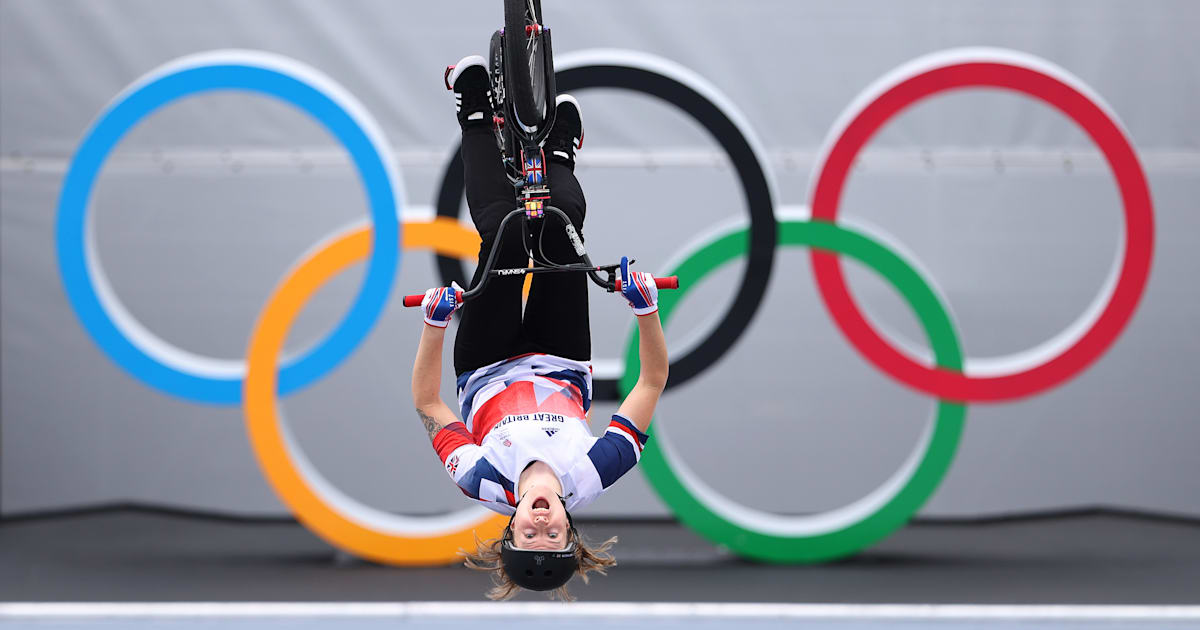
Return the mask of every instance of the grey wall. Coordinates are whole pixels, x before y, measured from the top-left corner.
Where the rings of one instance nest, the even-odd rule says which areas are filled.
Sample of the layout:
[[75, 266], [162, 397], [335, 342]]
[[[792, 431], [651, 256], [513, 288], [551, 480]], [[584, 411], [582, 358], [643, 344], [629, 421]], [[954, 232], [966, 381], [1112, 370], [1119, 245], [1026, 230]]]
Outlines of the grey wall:
[[[1200, 516], [1200, 402], [1195, 365], [1200, 350], [1197, 237], [1200, 233], [1200, 6], [1190, 2], [966, 2], [616, 1], [581, 3], [544, 0], [558, 53], [598, 47], [638, 50], [674, 60], [708, 79], [740, 108], [765, 146], [781, 207], [804, 205], [813, 155], [836, 117], [864, 87], [904, 61], [933, 51], [965, 45], [1001, 46], [1044, 57], [1077, 75], [1105, 98], [1126, 124], [1147, 169], [1156, 208], [1156, 251], [1149, 285], [1132, 323], [1100, 361], [1062, 387], [1016, 402], [973, 405], [955, 465], [922, 514], [953, 517], [1102, 504]], [[252, 457], [239, 408], [194, 404], [152, 390], [119, 369], [92, 343], [65, 299], [54, 255], [55, 206], [66, 165], [88, 124], [121, 89], [158, 65], [192, 52], [229, 47], [260, 49], [293, 57], [333, 77], [361, 100], [382, 126], [403, 171], [406, 216], [426, 216], [457, 129], [440, 70], [466, 53], [481, 53], [501, 18], [499, 2], [79, 1], [0, 0], [0, 438], [0, 513], [7, 515], [120, 500], [248, 514], [284, 514]], [[842, 215], [902, 243], [946, 293], [970, 357], [1015, 353], [1048, 339], [1075, 319], [1097, 294], [1117, 253], [1122, 213], [1114, 182], [1087, 138], [1058, 112], [1013, 94], [973, 91], [935, 97], [898, 118], [875, 139], [847, 189]], [[217, 358], [238, 359], [267, 295], [299, 256], [339, 227], [365, 217], [364, 197], [343, 152], [316, 123], [288, 107], [256, 95], [210, 94], [178, 102], [144, 122], [119, 145], [93, 193], [97, 248], [117, 294], [147, 328], [184, 349]], [[711, 370], [663, 397], [659, 415], [686, 461], [712, 486], [752, 506], [792, 513], [822, 510], [856, 499], [893, 472], [914, 444], [934, 402], [888, 379], [854, 352], [821, 306], [804, 252], [781, 251], [766, 302], [740, 343]], [[582, 95], [587, 132], [579, 173], [589, 197], [588, 231], [594, 259], [630, 254], [655, 271], [708, 228], [745, 214], [734, 176], [713, 142], [688, 118], [648, 98], [593, 90]], [[408, 513], [440, 512], [461, 505], [411, 411], [407, 381], [421, 321], [394, 299], [370, 336], [340, 369], [282, 404], [311, 460], [340, 488], [372, 505]], [[713, 275], [682, 306], [667, 335], [676, 352], [705, 330], [735, 292], [740, 266]], [[851, 285], [872, 319], [896, 338], [920, 349], [924, 339], [902, 302], [868, 272], [850, 265]], [[341, 317], [362, 279], [357, 267], [317, 294], [292, 332], [288, 351], [305, 349]], [[596, 358], [615, 359], [627, 340], [630, 316], [618, 299], [594, 292]], [[663, 515], [668, 512], [636, 473], [588, 511], [607, 515]], [[417, 292], [437, 281], [429, 254], [404, 255], [394, 294]], [[597, 427], [613, 405], [597, 405]]]

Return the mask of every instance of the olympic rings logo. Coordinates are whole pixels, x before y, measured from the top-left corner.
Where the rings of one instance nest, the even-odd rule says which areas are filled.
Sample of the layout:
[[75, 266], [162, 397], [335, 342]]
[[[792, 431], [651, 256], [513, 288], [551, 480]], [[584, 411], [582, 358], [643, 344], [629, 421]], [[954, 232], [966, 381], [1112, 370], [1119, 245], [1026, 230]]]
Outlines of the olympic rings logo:
[[[939, 52], [902, 65], [863, 91], [832, 127], [810, 180], [812, 219], [775, 216], [770, 182], [755, 135], [735, 107], [707, 81], [672, 62], [628, 51], [592, 51], [563, 56], [556, 83], [565, 91], [602, 87], [629, 89], [652, 95], [686, 111], [722, 145], [737, 170], [749, 211], [749, 225], [722, 229], [689, 248], [671, 274], [680, 276], [684, 290], [661, 295], [660, 311], [665, 325], [684, 294], [707, 274], [741, 255], [748, 260], [736, 301], [700, 345], [672, 362], [673, 386], [699, 374], [734, 344], [762, 300], [778, 246], [809, 246], [818, 288], [838, 326], [862, 355], [894, 379], [940, 399], [918, 447], [890, 479], [863, 498], [826, 513], [786, 518], [739, 506], [703, 484], [670, 447], [669, 424], [658, 421], [641, 465], [650, 483], [681, 520], [707, 538], [745, 556], [772, 562], [814, 562], [845, 556], [878, 541], [905, 523], [935, 491], [952, 462], [970, 401], [998, 402], [1036, 394], [1066, 381], [1098, 358], [1126, 326], [1144, 290], [1153, 251], [1153, 209], [1145, 176], [1127, 134], [1110, 108], [1080, 80], [1044, 60], [1007, 50], [974, 48]], [[119, 94], [87, 133], [67, 173], [60, 200], [57, 245], [64, 286], [74, 309], [97, 344], [126, 371], [153, 387], [197, 402], [243, 405], [253, 448], [273, 488], [303, 523], [331, 543], [363, 557], [391, 564], [431, 564], [454, 560], [457, 549], [498, 532], [504, 521], [476, 507], [436, 518], [403, 517], [368, 507], [340, 492], [316, 471], [287, 431], [275, 398], [315, 381], [346, 357], [373, 325], [387, 297], [399, 259], [399, 248], [435, 248], [444, 282], [466, 279], [458, 259], [473, 258], [479, 238], [456, 221], [463, 194], [461, 161], [451, 160], [438, 197], [438, 220], [399, 226], [400, 181], [379, 128], [355, 98], [327, 77], [290, 59], [256, 52], [222, 51], [186, 57], [153, 71]], [[1103, 152], [1118, 182], [1125, 215], [1122, 253], [1105, 288], [1079, 320], [1050, 341], [1020, 355], [986, 360], [964, 359], [951, 316], [931, 281], [874, 235], [836, 225], [839, 197], [855, 156], [885, 122], [919, 100], [944, 91], [971, 87], [1002, 88], [1043, 100], [1078, 122]], [[333, 236], [297, 265], [270, 297], [253, 333], [245, 365], [198, 357], [173, 347], [146, 331], [120, 304], [106, 282], [87, 228], [86, 208], [92, 185], [105, 158], [125, 132], [153, 110], [183, 96], [216, 89], [250, 90], [279, 98], [311, 114], [347, 147], [366, 188], [373, 225]], [[891, 282], [917, 315], [935, 354], [933, 367], [896, 349], [871, 327], [852, 300], [841, 273], [839, 254], [855, 258]], [[369, 256], [367, 275], [355, 303], [337, 328], [305, 355], [280, 365], [278, 356], [290, 325], [307, 299], [335, 273]], [[596, 378], [595, 398], [615, 400], [632, 386], [638, 370], [636, 330], [629, 342], [623, 375], [613, 379]]]
[[[56, 240], [61, 277], [69, 299], [86, 330], [111, 359], [135, 377], [164, 392], [201, 403], [242, 404], [254, 453], [274, 490], [302, 523], [332, 544], [364, 558], [393, 564], [437, 564], [453, 560], [458, 549], [473, 546], [475, 531], [485, 538], [500, 533], [505, 519], [477, 506], [434, 518], [406, 517], [375, 509], [354, 500], [327, 481], [308, 460], [284, 424], [275, 396], [291, 393], [323, 376], [343, 361], [373, 326], [389, 295], [399, 261], [401, 181], [379, 126], [352, 95], [318, 71], [285, 57], [252, 51], [219, 51], [183, 57], [148, 73], [116, 97], [85, 135], [65, 177], [59, 204]], [[152, 335], [129, 314], [109, 287], [95, 250], [86, 213], [93, 184], [107, 155], [131, 126], [164, 105], [186, 96], [214, 90], [244, 90], [272, 96], [307, 112], [347, 148], [366, 190], [373, 225], [334, 236], [301, 261], [270, 297], [252, 334], [246, 364], [224, 362], [187, 353]], [[279, 366], [278, 357], [288, 329], [302, 305], [331, 276], [368, 256], [366, 276], [353, 306], [333, 331], [302, 356]], [[478, 235], [453, 221], [404, 226], [404, 247], [438, 247], [450, 255], [473, 256], [479, 245]]]
[[[672, 387], [701, 373], [734, 343], [762, 301], [776, 246], [810, 246], [819, 291], [836, 323], [860, 353], [895, 380], [939, 397], [937, 410], [915, 450], [895, 474], [864, 498], [828, 512], [798, 517], [783, 517], [743, 507], [716, 493], [691, 472], [669, 445], [669, 423], [655, 422], [655, 436], [643, 454], [642, 467], [652, 486], [683, 522], [713, 542], [742, 555], [769, 562], [815, 562], [843, 557], [878, 541], [905, 523], [935, 491], [952, 463], [969, 401], [1001, 401], [1032, 395], [1064, 382], [1100, 356], [1127, 324], [1145, 287], [1153, 249], [1153, 211], [1145, 176], [1127, 134], [1110, 108], [1083, 82], [1061, 68], [1030, 55], [1000, 49], [970, 48], [938, 52], [904, 64], [865, 89], [841, 115], [828, 134], [811, 178], [811, 221], [790, 219], [774, 214], [769, 184], [754, 136], [736, 109], [705, 80], [669, 62], [634, 53], [609, 51], [573, 55], [556, 81], [564, 92], [594, 87], [624, 88], [656, 96], [692, 115], [726, 150], [741, 182], [749, 211], [749, 226], [712, 234], [666, 273], [680, 277], [682, 289], [660, 297], [660, 315], [666, 325], [675, 305], [707, 274], [738, 255], [749, 258], [738, 295], [721, 320], [694, 350], [671, 363]], [[1040, 99], [1075, 120], [1099, 146], [1116, 177], [1125, 211], [1123, 255], [1095, 303], [1068, 329], [1037, 348], [1013, 356], [981, 361], [965, 360], [945, 303], [915, 267], [872, 236], [836, 225], [839, 198], [854, 158], [883, 124], [921, 99], [946, 91], [968, 87], [1002, 88]], [[838, 254], [848, 255], [871, 267], [893, 284], [917, 314], [934, 350], [934, 367], [898, 352], [866, 321], [851, 298], [842, 276]], [[639, 366], [636, 330], [628, 345], [623, 375], [615, 388], [597, 378], [596, 396], [616, 399], [633, 387]], [[461, 174], [452, 162], [442, 187], [437, 214], [453, 218], [461, 205]], [[464, 277], [456, 262], [439, 260], [444, 279]]]

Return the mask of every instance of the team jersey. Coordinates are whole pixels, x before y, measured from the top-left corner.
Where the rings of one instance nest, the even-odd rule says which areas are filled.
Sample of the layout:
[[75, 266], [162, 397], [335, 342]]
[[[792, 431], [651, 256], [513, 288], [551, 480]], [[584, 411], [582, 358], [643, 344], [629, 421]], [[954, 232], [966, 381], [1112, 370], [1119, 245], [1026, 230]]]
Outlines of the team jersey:
[[442, 428], [432, 442], [444, 468], [465, 495], [502, 514], [513, 514], [518, 500], [515, 484], [521, 472], [534, 460], [544, 461], [561, 480], [568, 511], [589, 504], [637, 463], [648, 436], [636, 428], [630, 420], [615, 414], [601, 438], [592, 436], [585, 417], [591, 403], [592, 381], [590, 364], [544, 354], [532, 354], [494, 363], [460, 375], [457, 382], [462, 420]]

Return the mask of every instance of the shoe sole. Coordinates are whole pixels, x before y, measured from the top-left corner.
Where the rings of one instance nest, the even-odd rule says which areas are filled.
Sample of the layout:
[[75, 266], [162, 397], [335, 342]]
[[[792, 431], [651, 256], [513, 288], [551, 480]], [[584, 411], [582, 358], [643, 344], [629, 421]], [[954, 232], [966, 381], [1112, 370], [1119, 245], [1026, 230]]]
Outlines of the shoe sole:
[[478, 66], [488, 77], [490, 84], [490, 75], [485, 60], [480, 55], [473, 55], [462, 58], [456, 65], [448, 80], [448, 82], [452, 89], [457, 80], [465, 70], [471, 67]]
[[580, 125], [580, 135], [575, 144], [576, 149], [580, 149], [582, 146], [584, 134], [584, 130], [582, 120], [582, 108], [576, 99], [571, 94], [560, 94], [556, 96], [555, 105], [556, 109], [562, 102], [569, 102], [575, 107]]

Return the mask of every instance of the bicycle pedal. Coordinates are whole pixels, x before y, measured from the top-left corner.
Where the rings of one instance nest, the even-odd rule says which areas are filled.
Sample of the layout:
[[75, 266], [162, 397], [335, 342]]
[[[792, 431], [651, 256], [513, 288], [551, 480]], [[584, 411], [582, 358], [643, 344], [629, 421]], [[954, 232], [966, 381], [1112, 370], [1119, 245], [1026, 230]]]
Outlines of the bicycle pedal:
[[450, 91], [453, 89], [449, 81], [449, 77], [454, 70], [457, 65], [448, 65], [444, 72], [444, 83], [447, 90]]

